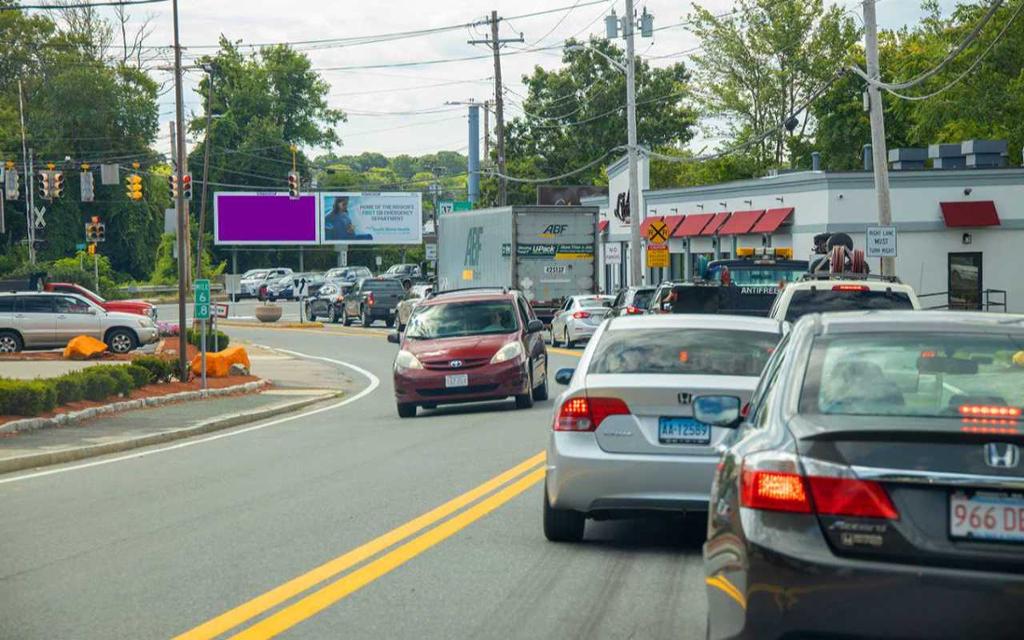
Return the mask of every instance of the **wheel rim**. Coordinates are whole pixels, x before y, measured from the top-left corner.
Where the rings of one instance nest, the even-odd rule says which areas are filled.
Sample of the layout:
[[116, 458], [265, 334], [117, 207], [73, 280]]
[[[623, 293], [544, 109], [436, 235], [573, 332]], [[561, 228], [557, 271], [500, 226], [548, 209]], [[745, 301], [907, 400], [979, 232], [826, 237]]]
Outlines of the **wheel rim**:
[[131, 346], [131, 341], [129, 337], [123, 334], [115, 334], [111, 340], [111, 348], [114, 352], [121, 353], [129, 351]]
[[17, 349], [17, 343], [13, 336], [5, 335], [0, 337], [0, 352], [5, 353], [14, 353]]

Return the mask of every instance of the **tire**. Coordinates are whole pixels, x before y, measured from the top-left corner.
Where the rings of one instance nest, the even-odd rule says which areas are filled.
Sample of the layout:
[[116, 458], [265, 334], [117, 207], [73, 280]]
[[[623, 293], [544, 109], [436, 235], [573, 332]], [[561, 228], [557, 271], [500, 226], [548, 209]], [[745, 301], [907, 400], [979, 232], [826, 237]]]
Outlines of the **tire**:
[[576, 341], [570, 340], [567, 326], [564, 330], [564, 343], [567, 348], [576, 348]]
[[343, 326], [347, 327], [351, 325], [351, 320], [347, 313], [347, 307], [343, 306], [342, 311], [341, 319]]
[[14, 353], [22, 351], [24, 347], [23, 341], [20, 335], [13, 331], [2, 331], [0, 334], [0, 353]]
[[550, 505], [546, 485], [544, 491], [543, 526], [545, 537], [552, 542], [580, 542], [583, 538], [585, 523], [585, 516], [580, 512], [569, 510], [555, 509]]
[[533, 393], [533, 401], [544, 401], [548, 400], [549, 396], [547, 369], [546, 365], [543, 380], [544, 381], [540, 385], [534, 388]]
[[393, 317], [389, 316], [386, 320], [386, 326], [389, 328], [393, 328], [395, 324], [395, 320]]
[[370, 327], [373, 322], [372, 316], [369, 315], [368, 310], [364, 309], [361, 315], [361, 322], [363, 327]]
[[104, 340], [111, 352], [119, 354], [129, 353], [138, 347], [138, 340], [135, 334], [131, 330], [120, 328], [109, 331], [106, 335]]
[[397, 403], [396, 405], [398, 414], [400, 418], [412, 418], [416, 416], [417, 406], [411, 403]]
[[339, 322], [339, 318], [338, 314], [337, 309], [333, 304], [330, 307], [328, 316], [330, 323], [335, 324]]
[[517, 409], [528, 409], [532, 408], [534, 404], [533, 391], [533, 381], [532, 368], [530, 366], [528, 391], [523, 394], [515, 395], [515, 404]]

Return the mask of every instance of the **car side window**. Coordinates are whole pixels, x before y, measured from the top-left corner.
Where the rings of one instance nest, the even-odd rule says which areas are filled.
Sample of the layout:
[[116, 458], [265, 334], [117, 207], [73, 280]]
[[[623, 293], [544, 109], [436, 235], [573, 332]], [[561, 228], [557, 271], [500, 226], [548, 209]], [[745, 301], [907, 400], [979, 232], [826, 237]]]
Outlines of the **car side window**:
[[766, 365], [759, 383], [751, 397], [749, 422], [758, 428], [764, 425], [768, 411], [766, 410], [769, 403], [769, 396], [774, 387], [782, 365], [786, 357], [786, 346], [789, 340], [789, 334], [777, 345], [775, 352]]
[[517, 298], [517, 304], [521, 318], [523, 327], [526, 328], [529, 323], [530, 315], [524, 302], [521, 298]]
[[623, 299], [626, 292], [620, 292], [615, 298], [611, 306], [614, 309], [618, 308], [623, 305]]
[[73, 297], [65, 296], [55, 297], [55, 305], [57, 313], [66, 314], [88, 314], [90, 307], [83, 301]]
[[12, 313], [14, 310], [14, 304], [15, 296], [2, 296], [0, 299], [0, 313]]
[[16, 299], [15, 306], [15, 312], [20, 313], [53, 313], [53, 300], [52, 296], [20, 296]]

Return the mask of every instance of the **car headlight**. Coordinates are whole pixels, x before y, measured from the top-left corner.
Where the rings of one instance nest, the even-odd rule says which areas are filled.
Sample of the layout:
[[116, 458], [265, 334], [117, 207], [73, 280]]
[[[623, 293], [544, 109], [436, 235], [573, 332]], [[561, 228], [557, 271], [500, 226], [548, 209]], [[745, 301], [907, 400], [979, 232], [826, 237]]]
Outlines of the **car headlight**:
[[524, 354], [524, 350], [521, 343], [517, 341], [515, 342], [510, 342], [497, 351], [490, 361], [494, 364], [523, 358]]
[[404, 350], [400, 350], [397, 355], [395, 361], [395, 366], [397, 370], [418, 369], [423, 369], [423, 365], [411, 352]]

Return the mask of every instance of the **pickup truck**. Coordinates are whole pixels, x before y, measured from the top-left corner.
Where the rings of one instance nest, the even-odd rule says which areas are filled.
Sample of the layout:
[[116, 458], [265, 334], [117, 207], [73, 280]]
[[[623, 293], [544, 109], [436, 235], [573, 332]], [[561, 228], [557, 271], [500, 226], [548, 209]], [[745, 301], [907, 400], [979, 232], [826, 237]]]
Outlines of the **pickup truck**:
[[74, 294], [81, 296], [98, 305], [106, 311], [128, 313], [145, 316], [156, 321], [157, 313], [155, 306], [142, 300], [124, 300], [108, 301], [92, 291], [77, 284], [69, 283], [52, 282], [43, 285], [43, 291]]

